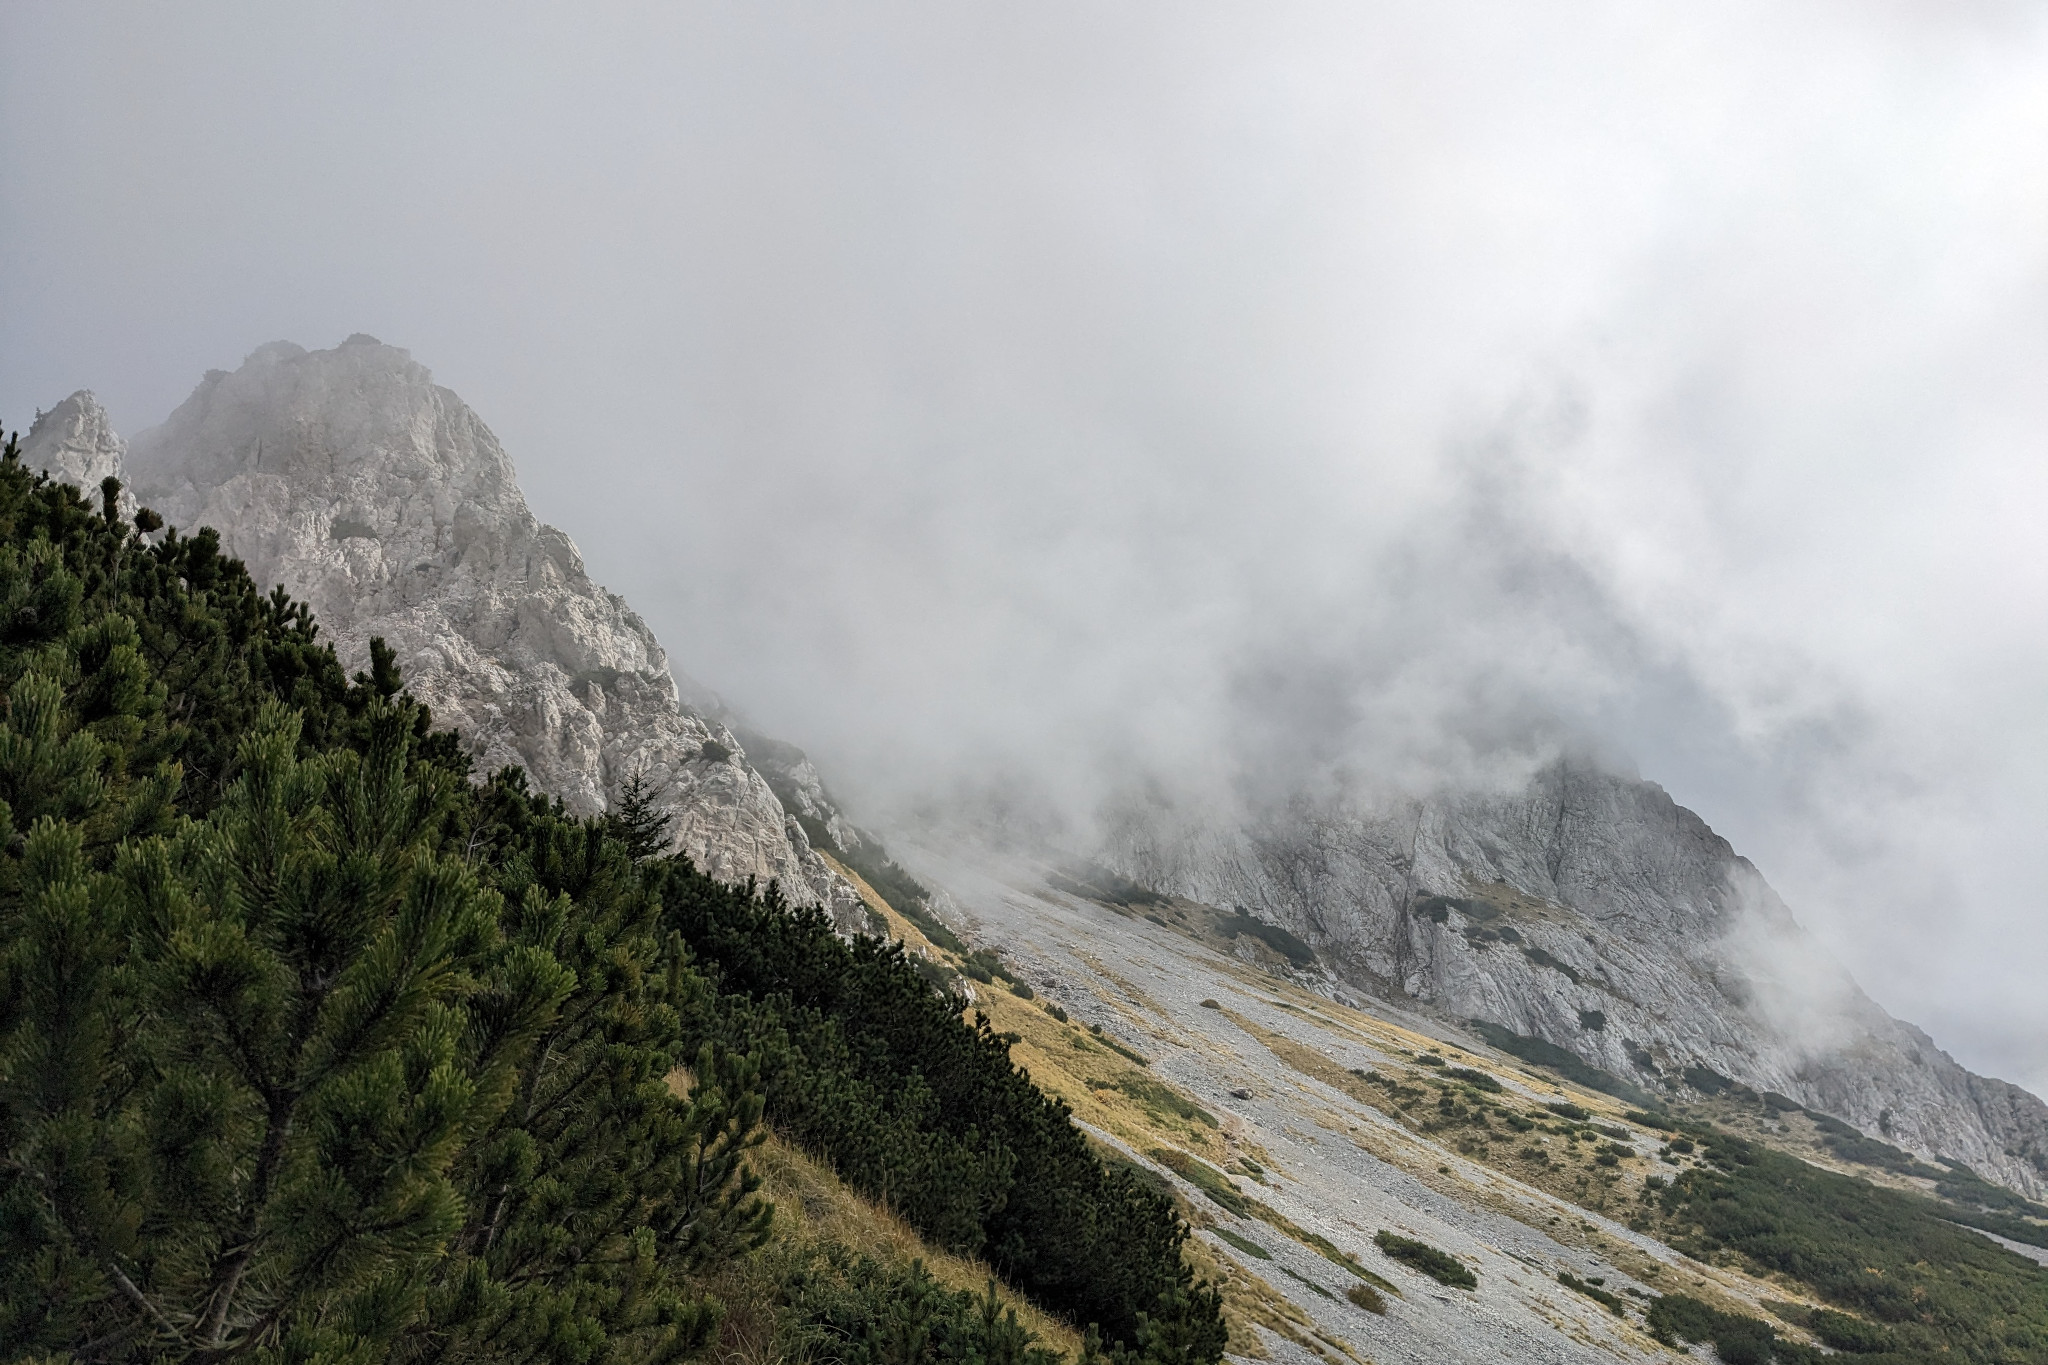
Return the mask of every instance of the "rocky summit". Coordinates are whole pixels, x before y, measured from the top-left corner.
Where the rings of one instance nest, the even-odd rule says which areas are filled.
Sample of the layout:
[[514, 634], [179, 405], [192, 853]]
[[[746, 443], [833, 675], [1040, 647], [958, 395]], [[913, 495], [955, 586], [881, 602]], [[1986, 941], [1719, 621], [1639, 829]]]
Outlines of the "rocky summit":
[[583, 816], [605, 811], [637, 775], [657, 805], [673, 814], [675, 846], [720, 880], [777, 879], [795, 899], [820, 902], [850, 925], [860, 923], [856, 894], [812, 849], [726, 726], [684, 703], [667, 656], [642, 618], [590, 578], [573, 541], [529, 511], [509, 458], [483, 420], [405, 351], [361, 335], [321, 352], [278, 341], [258, 349], [234, 372], [212, 371], [164, 424], [138, 435], [124, 452], [91, 393], [75, 394], [40, 419], [24, 446], [26, 461], [90, 486], [106, 473], [122, 473], [138, 498], [179, 528], [214, 527], [260, 583], [275, 583], [310, 604], [344, 661], [367, 660], [369, 640], [381, 636], [395, 649], [409, 687], [472, 743], [480, 770], [520, 764], [535, 785]]
[[79, 391], [47, 411], [38, 414], [20, 455], [27, 468], [90, 491], [97, 489], [107, 476], [123, 477], [125, 445], [113, 429], [105, 411], [91, 391]]

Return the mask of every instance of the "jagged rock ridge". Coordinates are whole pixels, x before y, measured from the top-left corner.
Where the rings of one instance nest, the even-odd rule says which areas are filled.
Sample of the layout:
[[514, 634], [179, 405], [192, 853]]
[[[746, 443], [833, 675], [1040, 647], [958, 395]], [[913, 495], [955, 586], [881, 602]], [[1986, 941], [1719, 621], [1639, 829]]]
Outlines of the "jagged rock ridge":
[[124, 454], [89, 392], [67, 399], [32, 432], [25, 456], [81, 483], [124, 471], [139, 498], [182, 529], [213, 526], [261, 584], [279, 583], [310, 605], [345, 661], [366, 660], [369, 639], [381, 635], [395, 648], [410, 688], [469, 739], [481, 770], [517, 763], [540, 788], [585, 816], [606, 810], [630, 775], [641, 774], [658, 804], [674, 813], [676, 846], [721, 880], [778, 879], [794, 899], [819, 902], [848, 924], [860, 923], [858, 896], [816, 855], [726, 726], [684, 705], [667, 657], [647, 625], [623, 600], [592, 581], [570, 537], [531, 515], [504, 450], [481, 419], [404, 351], [361, 335], [325, 352], [280, 342], [260, 347], [233, 374], [214, 370], [163, 425], [138, 435]]
[[1119, 872], [1149, 886], [1222, 906], [1240, 905], [1303, 936], [1345, 981], [1387, 998], [1418, 1000], [1455, 1019], [1478, 1019], [1564, 1047], [1592, 1064], [1652, 1089], [1697, 1066], [1839, 1117], [1926, 1158], [1950, 1157], [2033, 1197], [2048, 1192], [2048, 1105], [2022, 1088], [1967, 1072], [1920, 1030], [1890, 1017], [1811, 941], [1750, 862], [1656, 785], [1578, 762], [1556, 761], [1513, 790], [1374, 802], [1290, 804], [1241, 824], [1192, 816], [1157, 801], [1122, 808], [1102, 858]]

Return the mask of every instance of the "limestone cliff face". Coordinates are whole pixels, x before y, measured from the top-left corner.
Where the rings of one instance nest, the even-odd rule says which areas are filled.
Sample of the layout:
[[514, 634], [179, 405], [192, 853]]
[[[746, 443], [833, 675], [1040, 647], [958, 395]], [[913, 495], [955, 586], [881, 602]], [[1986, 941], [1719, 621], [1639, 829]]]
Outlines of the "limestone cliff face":
[[1805, 935], [1759, 873], [1701, 820], [1653, 784], [1562, 761], [1513, 791], [1351, 805], [1293, 805], [1242, 826], [1193, 820], [1159, 805], [1128, 807], [1117, 821], [1104, 859], [1135, 881], [1222, 906], [1240, 905], [1297, 933], [1355, 987], [1542, 1038], [1645, 1088], [1678, 1082], [1688, 1067], [1704, 1067], [1759, 1089], [1775, 1090], [1926, 1157], [1949, 1156], [2032, 1196], [2048, 1192], [2048, 1105], [2023, 1089], [1966, 1072], [1918, 1029], [1889, 1017]]
[[124, 477], [125, 446], [110, 424], [106, 413], [90, 391], [81, 391], [63, 400], [48, 412], [40, 413], [22, 447], [21, 459], [26, 468], [75, 485], [96, 497], [102, 481], [109, 476]]
[[[818, 902], [858, 924], [859, 898], [815, 854], [727, 727], [685, 706], [661, 644], [628, 604], [591, 580], [570, 537], [536, 519], [525, 503], [508, 457], [480, 418], [402, 350], [359, 335], [335, 349], [310, 352], [286, 342], [263, 346], [233, 373], [214, 371], [163, 425], [135, 437], [125, 465], [137, 496], [182, 529], [213, 525], [261, 584], [279, 583], [310, 605], [347, 665], [363, 667], [370, 638], [382, 635], [396, 650], [410, 688], [471, 741], [481, 771], [518, 763], [536, 785], [581, 814], [601, 813], [636, 772], [675, 818], [676, 846], [721, 880], [779, 879], [793, 899]], [[74, 423], [83, 433], [104, 429], [103, 416]], [[87, 394], [66, 401], [96, 412]]]

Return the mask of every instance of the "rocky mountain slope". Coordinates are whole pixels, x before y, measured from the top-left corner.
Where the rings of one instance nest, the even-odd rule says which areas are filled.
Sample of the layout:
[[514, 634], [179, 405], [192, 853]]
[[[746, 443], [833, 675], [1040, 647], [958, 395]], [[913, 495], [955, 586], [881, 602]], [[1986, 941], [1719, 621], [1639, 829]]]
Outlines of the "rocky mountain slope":
[[1950, 1157], [2033, 1197], [2048, 1190], [2048, 1105], [2024, 1089], [1967, 1072], [1918, 1029], [1887, 1016], [1811, 941], [1751, 863], [1658, 786], [1581, 763], [1556, 761], [1517, 789], [1416, 799], [1284, 807], [1240, 825], [1192, 819], [1162, 804], [1124, 808], [1101, 860], [1139, 884], [1219, 906], [1241, 906], [1300, 935], [1346, 984], [1382, 998], [1416, 1002], [1451, 1020], [1474, 1020], [1555, 1045], [1646, 1090], [1716, 1088], [1725, 1079], [1790, 1097], [1927, 1158]]
[[[480, 767], [517, 763], [579, 813], [603, 811], [636, 772], [678, 817], [678, 846], [721, 878], [775, 877], [855, 930], [886, 922], [933, 978], [961, 991], [1017, 1041], [1014, 1056], [1100, 1140], [1180, 1192], [1199, 1230], [1194, 1256], [1224, 1287], [1235, 1354], [1309, 1361], [1596, 1361], [1668, 1359], [1645, 1310], [1658, 1294], [1683, 1293], [1800, 1335], [1815, 1300], [1806, 1288], [1684, 1242], [1656, 1207], [1667, 1182], [1711, 1164], [1631, 1107], [1654, 1098], [1683, 1120], [1726, 1124], [1817, 1163], [1903, 1186], [1932, 1179], [1839, 1160], [1822, 1118], [1833, 1114], [1925, 1157], [1952, 1157], [2022, 1192], [2043, 1190], [2048, 1109], [2025, 1091], [1969, 1074], [1912, 1027], [1891, 1019], [1817, 952], [1755, 869], [1655, 785], [1563, 761], [1508, 789], [1388, 801], [1297, 803], [1236, 819], [1201, 818], [1158, 801], [1123, 808], [1088, 865], [918, 830], [889, 831], [898, 866], [840, 810], [802, 750], [749, 732], [671, 665], [643, 620], [589, 578], [571, 541], [528, 510], [507, 457], [480, 419], [402, 351], [359, 336], [328, 352], [266, 345], [233, 374], [214, 372], [169, 420], [125, 449], [88, 393], [42, 415], [23, 458], [88, 487], [115, 472], [179, 528], [214, 526], [257, 575], [309, 600], [352, 664], [378, 635], [395, 645], [412, 688], [475, 743]], [[1379, 1232], [1422, 1239], [1476, 1274], [1475, 1287], [1447, 1287], [1382, 1254]], [[1557, 1058], [1597, 1068], [1582, 1087]]]
[[346, 662], [367, 661], [368, 640], [381, 635], [394, 647], [410, 688], [473, 741], [481, 771], [515, 763], [579, 815], [605, 811], [635, 774], [675, 820], [676, 846], [721, 880], [778, 879], [792, 894], [860, 922], [857, 897], [809, 846], [727, 727], [684, 703], [664, 649], [628, 604], [591, 580], [570, 537], [531, 515], [504, 450], [480, 418], [402, 350], [360, 335], [331, 350], [310, 351], [282, 341], [259, 348], [233, 374], [214, 370], [166, 422], [123, 447], [91, 393], [77, 393], [40, 418], [23, 448], [28, 464], [90, 487], [112, 472], [177, 528], [214, 527], [257, 578], [310, 603]]

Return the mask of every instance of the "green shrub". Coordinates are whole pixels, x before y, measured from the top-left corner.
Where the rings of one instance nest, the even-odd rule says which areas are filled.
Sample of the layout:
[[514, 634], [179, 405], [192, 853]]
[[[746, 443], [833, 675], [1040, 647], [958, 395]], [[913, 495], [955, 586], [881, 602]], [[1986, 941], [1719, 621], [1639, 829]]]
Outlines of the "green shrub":
[[1280, 1266], [1281, 1272], [1320, 1297], [1334, 1301], [1335, 1296], [1318, 1283], [1284, 1266]]
[[[611, 821], [573, 822], [509, 770], [475, 786], [463, 745], [402, 690], [393, 651], [372, 640], [369, 670], [349, 679], [302, 604], [257, 589], [211, 531], [144, 544], [66, 487], [28, 474], [10, 441], [0, 471], [0, 1037], [0, 1358], [78, 1354], [100, 1362], [263, 1357], [480, 1360], [513, 1320], [557, 1324], [588, 1360], [687, 1354], [702, 1347], [719, 1316], [697, 1277], [760, 1244], [770, 1215], [744, 1165], [763, 1111], [756, 1061], [743, 1049], [687, 1046], [679, 1021], [709, 990], [660, 921], [659, 870], [640, 865]], [[688, 1063], [695, 1082], [679, 1097], [665, 1081]]]
[[1241, 936], [1249, 936], [1260, 940], [1282, 956], [1294, 967], [1307, 967], [1315, 962], [1315, 953], [1309, 946], [1288, 930], [1261, 920], [1239, 906], [1233, 916], [1219, 924], [1219, 930], [1224, 936], [1233, 940]]
[[[1098, 1322], [1111, 1340], [1135, 1341], [1142, 1314], [1169, 1296], [1206, 1324], [1216, 1311], [1211, 1295], [1191, 1287], [1178, 1250], [1188, 1231], [1172, 1213], [1173, 1204], [1127, 1171], [1103, 1166], [1062, 1105], [1036, 1090], [1007, 1057], [1011, 1040], [978, 1015], [970, 1025], [959, 1017], [956, 1000], [936, 995], [917, 977], [900, 944], [841, 940], [821, 910], [789, 907], [774, 887], [760, 898], [693, 877], [672, 877], [664, 887], [665, 920], [692, 948], [721, 991], [717, 1006], [690, 1020], [707, 1038], [764, 1037], [779, 1039], [763, 1068], [769, 1120], [790, 1138], [822, 1156], [854, 1187], [888, 1202], [926, 1237], [949, 1249], [986, 1257], [1004, 1278], [1046, 1306], [1082, 1322]], [[1205, 1341], [1221, 1328], [1198, 1324]]]
[[1503, 1087], [1497, 1079], [1488, 1073], [1474, 1069], [1462, 1067], [1450, 1067], [1445, 1072], [1446, 1076], [1472, 1086], [1477, 1089], [1491, 1093], [1503, 1093]]
[[1711, 1343], [1724, 1365], [1769, 1365], [1776, 1353], [1776, 1334], [1770, 1326], [1756, 1319], [1719, 1312], [1697, 1299], [1682, 1295], [1663, 1295], [1653, 1302], [1646, 1315], [1645, 1325], [1656, 1340], [1670, 1347], [1689, 1342]]
[[1668, 1240], [1692, 1256], [1710, 1260], [1735, 1254], [1755, 1273], [1780, 1275], [1801, 1284], [1840, 1312], [1886, 1327], [1892, 1357], [1986, 1363], [2039, 1358], [2048, 1348], [2048, 1304], [2041, 1267], [1952, 1222], [1950, 1205], [1820, 1169], [1785, 1154], [1718, 1132], [1704, 1139], [1718, 1167], [1688, 1169], [1657, 1197], [1675, 1232]]
[[1575, 1122], [1584, 1122], [1590, 1118], [1589, 1112], [1582, 1107], [1572, 1103], [1559, 1101], [1549, 1103], [1545, 1106], [1550, 1112]]
[[1062, 892], [1122, 909], [1137, 906], [1170, 906], [1171, 898], [1150, 890], [1108, 869], [1092, 864], [1077, 864], [1048, 876], [1048, 884]]
[[1149, 1060], [1140, 1054], [1123, 1044], [1099, 1026], [1091, 1025], [1090, 1031], [1095, 1040], [1134, 1064], [1143, 1067], [1149, 1067]]
[[1345, 1298], [1355, 1306], [1365, 1311], [1384, 1316], [1387, 1311], [1386, 1299], [1375, 1289], [1366, 1283], [1354, 1283], [1345, 1290]]
[[1416, 897], [1411, 906], [1412, 912], [1437, 924], [1446, 924], [1450, 912], [1456, 910], [1471, 923], [1486, 924], [1501, 918], [1503, 914], [1500, 908], [1482, 900], [1430, 895]]
[[1155, 1148], [1146, 1153], [1150, 1158], [1173, 1171], [1198, 1189], [1210, 1200], [1234, 1215], [1243, 1216], [1249, 1211], [1249, 1205], [1244, 1196], [1224, 1174], [1208, 1164], [1177, 1149]]
[[1558, 1281], [1566, 1287], [1600, 1303], [1617, 1316], [1625, 1316], [1625, 1301], [1619, 1296], [1605, 1289], [1598, 1284], [1581, 1279], [1567, 1271], [1560, 1271], [1557, 1276]]
[[1735, 1084], [1731, 1079], [1704, 1065], [1691, 1065], [1683, 1069], [1682, 1077], [1688, 1086], [1707, 1095], [1718, 1095], [1731, 1089]]
[[1532, 964], [1557, 971], [1564, 975], [1575, 984], [1582, 984], [1582, 977], [1575, 968], [1541, 948], [1533, 946], [1524, 946], [1521, 951]]
[[1145, 1075], [1127, 1075], [1117, 1079], [1116, 1088], [1138, 1102], [1157, 1120], [1169, 1116], [1187, 1121], [1197, 1122], [1211, 1128], [1218, 1128], [1218, 1122], [1212, 1114], [1193, 1103], [1172, 1086]]
[[1458, 1258], [1426, 1243], [1382, 1229], [1375, 1237], [1374, 1242], [1387, 1256], [1402, 1262], [1447, 1286], [1471, 1289], [1477, 1286], [1477, 1276]]
[[1264, 1260], [1272, 1260], [1271, 1253], [1255, 1242], [1226, 1228], [1211, 1229], [1217, 1237], [1238, 1250], [1257, 1259]]
[[950, 1292], [930, 1276], [920, 1260], [906, 1270], [830, 1244], [807, 1248], [780, 1270], [778, 1356], [794, 1360], [837, 1360], [849, 1365], [893, 1365], [914, 1360], [929, 1365], [1055, 1365], [1062, 1357], [1036, 1344], [1033, 1336], [1000, 1301], [993, 1281], [981, 1296], [965, 1291]]
[[1837, 1350], [1854, 1354], [1877, 1354], [1891, 1351], [1894, 1345], [1892, 1334], [1882, 1326], [1845, 1314], [1828, 1309], [1816, 1309], [1807, 1315], [1806, 1325], [1825, 1345]]

